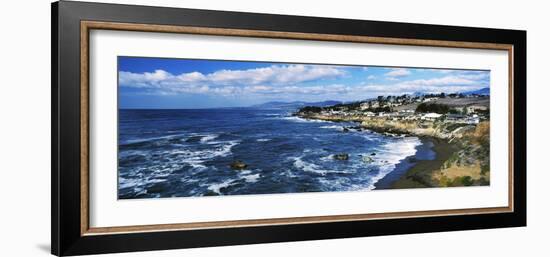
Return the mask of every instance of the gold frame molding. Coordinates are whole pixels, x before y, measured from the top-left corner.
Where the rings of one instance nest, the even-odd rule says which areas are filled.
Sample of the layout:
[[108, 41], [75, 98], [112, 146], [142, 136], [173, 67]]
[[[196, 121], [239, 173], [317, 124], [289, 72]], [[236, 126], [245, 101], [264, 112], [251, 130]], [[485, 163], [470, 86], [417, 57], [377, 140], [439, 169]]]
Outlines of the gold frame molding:
[[[398, 218], [481, 214], [514, 212], [514, 191], [513, 138], [513, 45], [488, 43], [394, 38], [325, 34], [253, 30], [163, 25], [87, 21], [80, 22], [80, 121], [80, 207], [80, 231], [82, 236], [109, 234], [149, 232], [221, 228], [280, 225], [331, 222], [353, 221]], [[89, 34], [91, 30], [112, 30], [209, 35], [267, 38], [289, 39], [361, 43], [439, 47], [504, 50], [508, 51], [509, 81], [509, 100], [508, 121], [509, 157], [508, 207], [498, 207], [420, 211], [342, 215], [298, 217], [265, 219], [220, 221], [185, 223], [108, 227], [89, 227], [89, 98]]]

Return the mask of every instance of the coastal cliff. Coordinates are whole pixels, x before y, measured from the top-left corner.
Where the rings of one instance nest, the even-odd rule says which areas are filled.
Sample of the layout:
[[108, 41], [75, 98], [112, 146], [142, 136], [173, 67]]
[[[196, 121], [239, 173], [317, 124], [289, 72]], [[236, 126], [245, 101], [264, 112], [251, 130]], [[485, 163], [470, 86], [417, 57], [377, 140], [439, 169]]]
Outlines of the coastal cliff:
[[390, 188], [446, 187], [460, 186], [489, 185], [489, 147], [489, 134], [490, 128], [489, 121], [483, 121], [476, 124], [472, 124], [457, 122], [450, 122], [442, 118], [429, 120], [415, 119], [400, 119], [388, 117], [357, 115], [351, 115], [347, 113], [331, 114], [306, 110], [298, 110], [294, 115], [301, 118], [337, 122], [357, 122], [360, 128], [380, 133], [392, 135], [407, 135], [420, 137], [433, 143], [432, 149], [436, 154], [436, 158], [432, 160], [419, 160], [400, 178], [391, 184]]
[[360, 123], [361, 127], [373, 131], [381, 133], [400, 134], [419, 136], [426, 136], [441, 139], [447, 139], [451, 140], [455, 138], [461, 138], [466, 132], [475, 128], [475, 125], [463, 124], [456, 124], [439, 121], [415, 120], [393, 120], [385, 118], [373, 117], [350, 116], [336, 115], [327, 115], [298, 112], [294, 115], [306, 119], [320, 120], [336, 122], [348, 121], [349, 122], [356, 122]]

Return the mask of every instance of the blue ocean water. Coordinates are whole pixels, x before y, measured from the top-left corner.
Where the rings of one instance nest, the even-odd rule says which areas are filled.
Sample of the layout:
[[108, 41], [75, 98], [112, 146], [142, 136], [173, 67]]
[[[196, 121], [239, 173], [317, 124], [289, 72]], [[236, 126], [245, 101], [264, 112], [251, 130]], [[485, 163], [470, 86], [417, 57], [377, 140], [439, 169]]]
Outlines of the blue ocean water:
[[[376, 182], [394, 170], [398, 164], [410, 156], [414, 156], [422, 142], [417, 137], [395, 137], [364, 130], [354, 130], [344, 131], [344, 127], [357, 126], [357, 124], [329, 122], [302, 119], [291, 115], [294, 110], [288, 109], [220, 108], [222, 109], [170, 110], [119, 110], [118, 193], [119, 199], [231, 195], [372, 190]], [[238, 159], [248, 165], [244, 170], [234, 170], [229, 165]], [[336, 160], [333, 156], [340, 153], [348, 153], [349, 160]]]

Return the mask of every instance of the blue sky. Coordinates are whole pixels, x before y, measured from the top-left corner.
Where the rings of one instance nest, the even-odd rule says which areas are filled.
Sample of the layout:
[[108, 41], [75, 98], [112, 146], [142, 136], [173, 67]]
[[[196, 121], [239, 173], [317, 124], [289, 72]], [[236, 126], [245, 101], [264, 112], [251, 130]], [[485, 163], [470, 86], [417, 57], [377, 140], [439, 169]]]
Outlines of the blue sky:
[[426, 93], [449, 93], [469, 91], [489, 87], [489, 71], [459, 70], [419, 68], [403, 68], [364, 66], [294, 64], [286, 63], [176, 59], [133, 57], [118, 57], [119, 72], [119, 108], [152, 108], [161, 109], [235, 107], [242, 107], [272, 101], [306, 101], [311, 102], [328, 100], [351, 101], [361, 100], [383, 95], [399, 95], [419, 92]]

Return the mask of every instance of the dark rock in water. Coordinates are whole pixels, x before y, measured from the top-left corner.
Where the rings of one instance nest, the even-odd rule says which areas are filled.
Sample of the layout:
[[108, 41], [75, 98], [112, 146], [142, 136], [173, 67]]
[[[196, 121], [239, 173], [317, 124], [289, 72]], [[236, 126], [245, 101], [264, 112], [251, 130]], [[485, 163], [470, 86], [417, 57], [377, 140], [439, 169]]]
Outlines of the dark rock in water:
[[417, 159], [414, 157], [410, 157], [408, 158], [409, 162], [413, 163], [417, 162]]
[[362, 158], [363, 162], [368, 163], [370, 163], [374, 161], [371, 157], [367, 156], [363, 156]]
[[345, 127], [344, 127], [342, 131], [345, 132], [349, 132], [349, 129]]
[[214, 192], [210, 190], [209, 190], [203, 195], [206, 196], [217, 196], [221, 194]]
[[335, 154], [333, 157], [334, 159], [339, 160], [347, 160], [349, 159], [349, 155], [345, 153], [340, 153], [342, 154]]
[[249, 166], [242, 161], [238, 160], [233, 162], [230, 165], [231, 168], [233, 169], [240, 170], [244, 169], [248, 167]]
[[146, 188], [148, 194], [149, 193], [160, 193], [166, 190], [166, 184], [164, 183], [157, 183], [159, 184], [154, 184]]
[[375, 156], [377, 154], [373, 152], [372, 154], [371, 152], [371, 156]]

